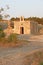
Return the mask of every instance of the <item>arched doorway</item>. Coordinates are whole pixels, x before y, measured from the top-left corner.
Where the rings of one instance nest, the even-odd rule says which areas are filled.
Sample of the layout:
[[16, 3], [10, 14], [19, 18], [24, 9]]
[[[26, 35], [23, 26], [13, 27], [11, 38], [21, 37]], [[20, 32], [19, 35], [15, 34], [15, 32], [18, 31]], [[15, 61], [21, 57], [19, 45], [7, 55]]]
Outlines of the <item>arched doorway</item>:
[[24, 27], [20, 27], [20, 34], [24, 34]]

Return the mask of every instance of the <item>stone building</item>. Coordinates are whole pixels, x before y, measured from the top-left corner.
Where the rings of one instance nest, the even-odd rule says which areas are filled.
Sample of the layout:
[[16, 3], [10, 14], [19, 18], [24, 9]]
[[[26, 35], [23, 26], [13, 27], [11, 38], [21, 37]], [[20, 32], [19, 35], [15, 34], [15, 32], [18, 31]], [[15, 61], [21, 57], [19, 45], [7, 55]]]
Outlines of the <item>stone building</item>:
[[38, 32], [38, 23], [36, 22], [27, 20], [26, 22], [24, 19], [24, 17], [20, 17], [20, 20], [18, 21], [14, 21], [14, 24], [13, 33], [22, 34], [37, 34]]
[[14, 22], [14, 26], [15, 27], [11, 28], [10, 23], [10, 21], [6, 21], [8, 22], [8, 28], [3, 31], [7, 34], [13, 33], [20, 34], [37, 34], [38, 32], [38, 23], [33, 21], [25, 20], [24, 17], [20, 17], [19, 20], [13, 21]]

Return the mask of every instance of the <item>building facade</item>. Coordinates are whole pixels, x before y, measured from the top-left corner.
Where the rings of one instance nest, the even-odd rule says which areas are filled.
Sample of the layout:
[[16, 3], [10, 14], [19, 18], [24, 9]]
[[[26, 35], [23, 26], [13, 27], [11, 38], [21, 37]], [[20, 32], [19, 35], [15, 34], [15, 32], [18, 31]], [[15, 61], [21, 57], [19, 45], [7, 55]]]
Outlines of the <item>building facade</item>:
[[13, 33], [22, 34], [37, 34], [38, 32], [38, 23], [33, 21], [26, 21], [25, 22], [24, 17], [20, 17], [20, 21], [14, 21], [14, 24]]
[[10, 21], [8, 20], [9, 21], [4, 21], [8, 23], [8, 28], [4, 30], [5, 33], [9, 35], [9, 34], [13, 33], [20, 34], [38, 34], [39, 32], [39, 30], [38, 23], [33, 21], [28, 20], [24, 20], [24, 17], [20, 17], [19, 20], [20, 18], [19, 22], [17, 19], [17, 21], [13, 21], [14, 25], [13, 29], [10, 25]]

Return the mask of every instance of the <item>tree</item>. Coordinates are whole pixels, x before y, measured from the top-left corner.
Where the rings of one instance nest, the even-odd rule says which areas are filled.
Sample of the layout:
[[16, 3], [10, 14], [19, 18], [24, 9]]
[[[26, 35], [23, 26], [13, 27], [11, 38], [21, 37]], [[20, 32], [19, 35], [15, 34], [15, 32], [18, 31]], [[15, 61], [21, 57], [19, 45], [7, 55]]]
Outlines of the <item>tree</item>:
[[[3, 20], [1, 19], [10, 17], [10, 15], [9, 14], [5, 14], [6, 11], [10, 9], [11, 8], [7, 5], [6, 4], [6, 8], [1, 7], [0, 10], [0, 19]], [[2, 12], [3, 12], [3, 13], [2, 14]]]
[[1, 7], [0, 9], [0, 13], [2, 13], [3, 10], [4, 12], [4, 8]]
[[10, 25], [13, 29], [14, 28], [14, 24], [15, 18], [13, 16], [10, 20]]
[[3, 17], [0, 13], [0, 20], [4, 19], [3, 18]]
[[15, 21], [15, 18], [13, 17], [9, 20], [11, 21]]

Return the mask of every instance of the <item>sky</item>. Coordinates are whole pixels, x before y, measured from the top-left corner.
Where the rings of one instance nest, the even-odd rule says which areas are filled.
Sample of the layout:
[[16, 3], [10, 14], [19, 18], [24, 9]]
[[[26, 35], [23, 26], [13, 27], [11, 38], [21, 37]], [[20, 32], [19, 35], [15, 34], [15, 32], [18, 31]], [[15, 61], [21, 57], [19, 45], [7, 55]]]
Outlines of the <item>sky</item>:
[[[33, 17], [34, 16], [39, 17], [43, 17], [43, 0], [0, 0], [0, 9], [2, 7], [6, 10], [2, 13], [4, 14], [8, 14], [12, 17], [18, 17], [22, 16], [27, 17]], [[9, 5], [10, 9], [8, 11], [6, 7], [6, 6]]]

